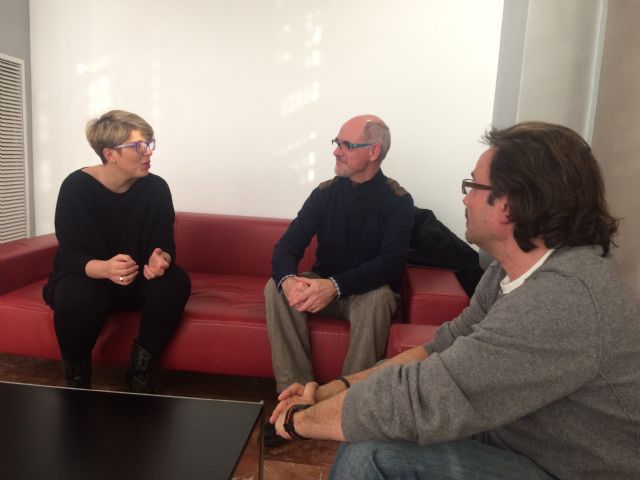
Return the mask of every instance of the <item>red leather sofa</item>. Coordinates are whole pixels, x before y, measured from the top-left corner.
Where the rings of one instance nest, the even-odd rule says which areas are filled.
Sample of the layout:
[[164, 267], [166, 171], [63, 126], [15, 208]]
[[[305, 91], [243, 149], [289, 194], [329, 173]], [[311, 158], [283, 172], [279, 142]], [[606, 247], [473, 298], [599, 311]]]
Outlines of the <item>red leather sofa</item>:
[[[177, 262], [189, 272], [192, 282], [192, 292], [180, 326], [162, 358], [161, 368], [222, 374], [267, 377], [273, 376], [265, 318], [263, 290], [270, 275], [270, 261], [273, 247], [287, 227], [289, 220], [266, 218], [177, 212], [175, 234], [177, 249]], [[0, 352], [20, 355], [59, 359], [60, 355], [52, 322], [52, 312], [42, 299], [41, 289], [51, 268], [57, 243], [54, 234], [0, 244]], [[431, 339], [436, 326], [458, 314], [469, 302], [452, 271], [437, 269], [408, 267], [406, 271], [402, 306], [389, 333], [388, 356]], [[314, 370], [319, 381], [326, 381], [338, 375], [348, 346], [349, 323], [342, 320], [313, 316], [309, 320]], [[137, 312], [125, 311], [110, 315], [93, 352], [93, 362], [127, 365], [131, 343], [137, 331], [138, 317]], [[300, 271], [309, 270], [312, 264], [315, 245], [312, 241], [301, 263]]]

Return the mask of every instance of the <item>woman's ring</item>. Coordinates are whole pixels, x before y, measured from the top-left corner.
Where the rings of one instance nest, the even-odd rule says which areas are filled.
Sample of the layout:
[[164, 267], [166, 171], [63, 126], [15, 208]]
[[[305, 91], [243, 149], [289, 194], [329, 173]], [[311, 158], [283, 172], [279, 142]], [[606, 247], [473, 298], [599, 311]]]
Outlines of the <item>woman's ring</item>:
[[120, 276], [119, 279], [120, 282], [122, 283], [124, 279], [123, 276]]

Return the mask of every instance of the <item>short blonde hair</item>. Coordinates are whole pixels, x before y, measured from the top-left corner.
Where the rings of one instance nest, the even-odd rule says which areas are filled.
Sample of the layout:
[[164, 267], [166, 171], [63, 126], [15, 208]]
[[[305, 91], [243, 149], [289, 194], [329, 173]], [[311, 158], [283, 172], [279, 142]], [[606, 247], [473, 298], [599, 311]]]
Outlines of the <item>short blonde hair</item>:
[[104, 148], [112, 148], [125, 142], [130, 135], [132, 130], [138, 130], [143, 134], [145, 138], [150, 139], [154, 137], [153, 128], [142, 118], [136, 114], [121, 110], [113, 110], [104, 114], [98, 119], [90, 120], [87, 124], [85, 133], [88, 141], [93, 150], [98, 154], [103, 164], [107, 162], [103, 154]]

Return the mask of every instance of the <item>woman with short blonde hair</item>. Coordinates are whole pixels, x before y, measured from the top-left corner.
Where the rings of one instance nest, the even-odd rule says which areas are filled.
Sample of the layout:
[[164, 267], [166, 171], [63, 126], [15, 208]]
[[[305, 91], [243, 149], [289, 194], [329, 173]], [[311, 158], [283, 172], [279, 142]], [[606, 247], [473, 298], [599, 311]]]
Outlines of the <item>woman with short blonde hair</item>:
[[186, 272], [175, 264], [176, 253], [173, 232], [175, 215], [170, 190], [166, 182], [149, 171], [155, 145], [154, 130], [144, 119], [130, 112], [115, 109], [87, 123], [86, 137], [102, 163], [73, 171], [61, 184], [55, 215], [55, 229], [59, 245], [55, 256], [53, 272], [43, 290], [43, 298], [54, 310], [54, 325], [64, 363], [66, 384], [70, 387], [91, 388], [91, 352], [109, 312], [121, 309], [141, 309], [139, 332], [134, 342], [126, 378], [130, 391], [147, 393], [152, 391], [151, 372], [157, 360], [179, 323], [190, 292], [190, 280]]

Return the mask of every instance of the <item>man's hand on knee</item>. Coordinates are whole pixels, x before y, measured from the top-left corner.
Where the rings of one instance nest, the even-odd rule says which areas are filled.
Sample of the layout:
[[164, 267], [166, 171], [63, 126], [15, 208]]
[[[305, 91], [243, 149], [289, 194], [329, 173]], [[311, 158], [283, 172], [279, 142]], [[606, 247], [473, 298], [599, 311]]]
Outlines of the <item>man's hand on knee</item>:
[[334, 300], [337, 294], [334, 282], [328, 279], [316, 279], [301, 277], [294, 277], [298, 280], [306, 284], [307, 288], [294, 298], [289, 299], [290, 306], [301, 312], [306, 312], [315, 313], [321, 310]]
[[303, 277], [294, 276], [290, 276], [283, 281], [282, 286], [282, 291], [290, 305], [293, 305], [302, 301], [301, 295], [305, 290], [309, 288], [309, 285], [305, 282]]

